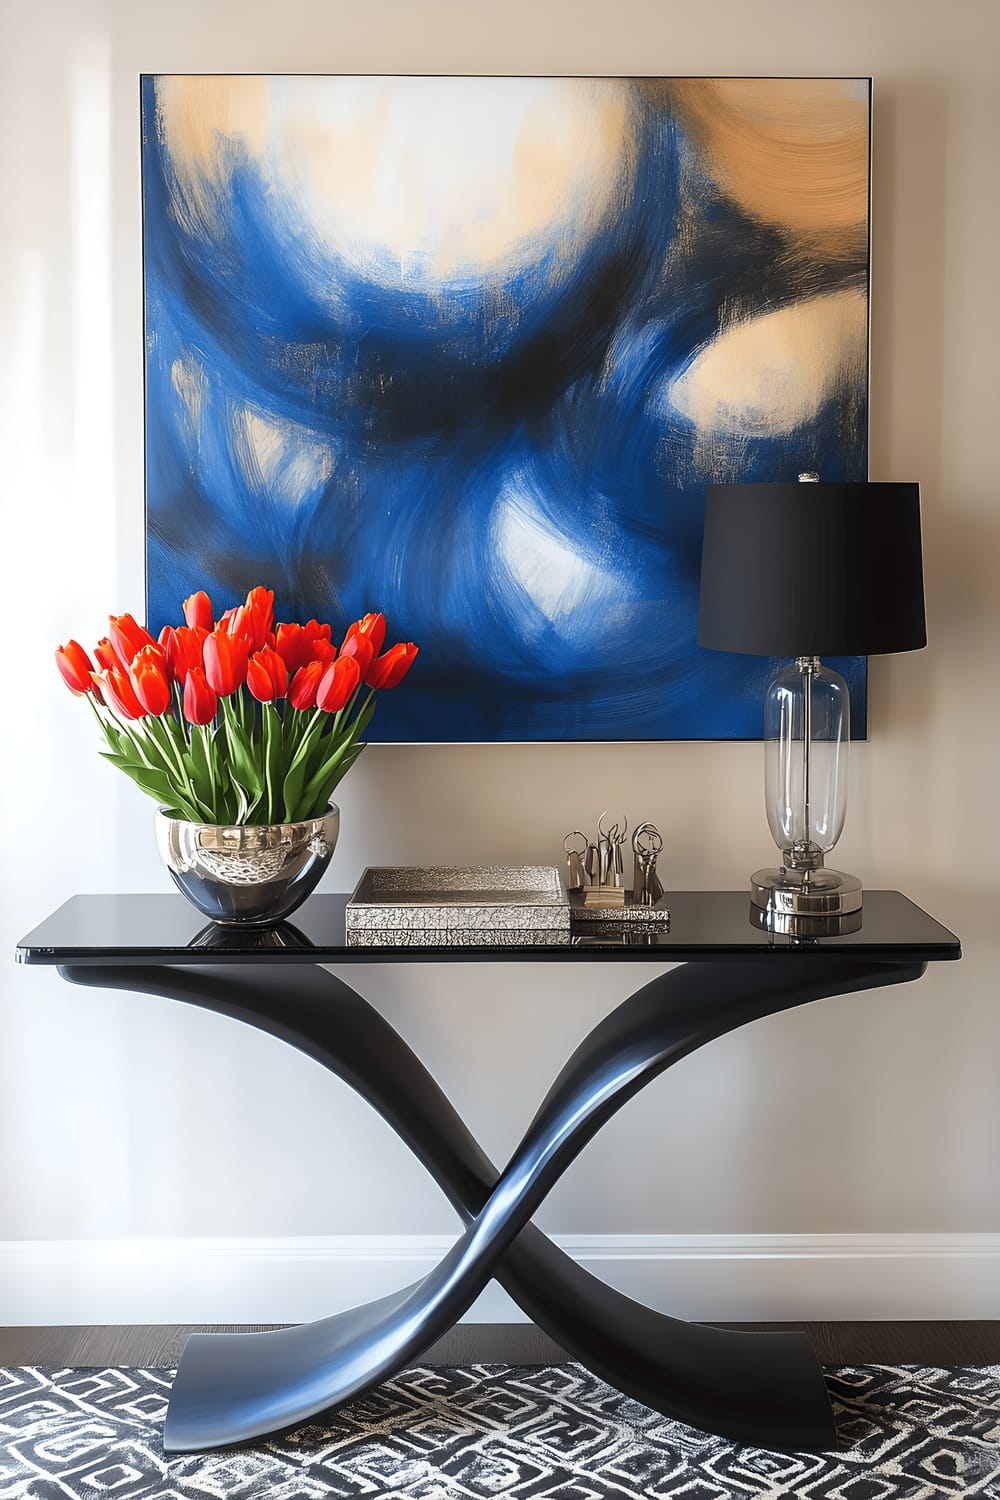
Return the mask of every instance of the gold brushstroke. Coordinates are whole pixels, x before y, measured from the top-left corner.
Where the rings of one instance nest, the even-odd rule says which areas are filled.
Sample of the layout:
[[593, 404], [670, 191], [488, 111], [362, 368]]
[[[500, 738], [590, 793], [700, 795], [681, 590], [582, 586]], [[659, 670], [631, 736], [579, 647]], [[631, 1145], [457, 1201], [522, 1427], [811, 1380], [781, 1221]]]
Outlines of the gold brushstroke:
[[863, 256], [867, 245], [869, 128], [867, 86], [853, 79], [678, 79], [652, 85], [667, 91], [686, 134], [699, 150], [702, 165], [750, 218], [783, 228], [828, 255], [843, 257]]
[[252, 156], [259, 156], [266, 149], [271, 123], [269, 80], [263, 77], [195, 75], [158, 77], [156, 87], [158, 127], [167, 149], [184, 201], [178, 207], [184, 215], [210, 225], [215, 218], [215, 199], [230, 170], [234, 142]]
[[181, 405], [188, 434], [196, 446], [200, 444], [202, 411], [208, 394], [208, 379], [200, 363], [191, 356], [175, 358], [171, 366], [171, 383]]
[[289, 504], [297, 504], [331, 478], [334, 471], [334, 458], [330, 446], [306, 428], [288, 419], [267, 416], [249, 407], [238, 407], [231, 413], [235, 453], [244, 477], [253, 492], [264, 492]]
[[694, 424], [701, 439], [727, 435], [767, 436], [786, 435], [816, 416], [824, 402], [840, 388], [863, 388], [867, 356], [867, 302], [863, 291], [852, 290], [818, 296], [731, 325], [701, 351], [687, 370], [673, 382], [667, 395], [671, 405]]

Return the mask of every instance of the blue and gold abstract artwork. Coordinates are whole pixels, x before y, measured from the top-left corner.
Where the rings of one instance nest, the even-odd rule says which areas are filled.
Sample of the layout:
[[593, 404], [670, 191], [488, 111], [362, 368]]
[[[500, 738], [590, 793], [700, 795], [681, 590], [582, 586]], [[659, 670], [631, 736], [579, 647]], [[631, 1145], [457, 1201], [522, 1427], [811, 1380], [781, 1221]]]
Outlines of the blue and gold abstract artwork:
[[[339, 76], [144, 76], [141, 82], [146, 342], [147, 615], [151, 629], [176, 618], [179, 600], [203, 586], [224, 606], [259, 582], [275, 589], [278, 619], [329, 618], [337, 629], [370, 609], [387, 613], [391, 638], [417, 641], [421, 654], [403, 692], [386, 696], [371, 727], [373, 740], [443, 742], [758, 738], [769, 661], [704, 651], [695, 644], [704, 483], [784, 479], [812, 469], [829, 481], [867, 478], [869, 80], [846, 79], [492, 78]], [[865, 663], [835, 662], [851, 683], [856, 733], [865, 733]]]

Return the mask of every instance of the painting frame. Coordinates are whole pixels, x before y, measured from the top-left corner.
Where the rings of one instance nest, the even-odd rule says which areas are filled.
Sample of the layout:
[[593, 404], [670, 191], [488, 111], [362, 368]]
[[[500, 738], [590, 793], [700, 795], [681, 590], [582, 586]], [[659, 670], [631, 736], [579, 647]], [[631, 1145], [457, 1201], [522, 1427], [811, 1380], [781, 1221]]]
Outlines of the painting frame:
[[[863, 471], [855, 476], [867, 479], [870, 394], [871, 159], [872, 80], [868, 77], [849, 80], [817, 77], [796, 79], [744, 77], [737, 75], [707, 79], [694, 75], [665, 79], [653, 75], [606, 79], [596, 75], [535, 75], [532, 82], [629, 85], [633, 84], [726, 83], [783, 84], [851, 83], [866, 89], [865, 110], [866, 147], [864, 169], [865, 212], [863, 273], [865, 290], [864, 329], [864, 376]], [[391, 738], [385, 742], [421, 744], [530, 743], [616, 743], [760, 739], [760, 733], [745, 733], [663, 734], [659, 733], [490, 735], [437, 737], [429, 733], [409, 733]], [[415, 80], [432, 85], [456, 82], [500, 84], [522, 82], [514, 76], [430, 74], [228, 74], [178, 75], [143, 74], [140, 78], [140, 108], [152, 83], [163, 78], [290, 80], [368, 80], [378, 83], [388, 80]], [[150, 596], [149, 542], [151, 519], [150, 479], [149, 320], [149, 238], [156, 226], [150, 223], [145, 186], [145, 165], [148, 148], [148, 119], [143, 134], [144, 183], [143, 198], [143, 321], [148, 351], [144, 366], [144, 454], [147, 616], [155, 624], [156, 605]], [[848, 675], [852, 691], [852, 738], [867, 738], [867, 661], [857, 657], [849, 663], [836, 663]], [[745, 670], [752, 673], [754, 686], [746, 692], [759, 702], [759, 689], [775, 664], [764, 660]], [[254, 576], [252, 582], [269, 581]]]

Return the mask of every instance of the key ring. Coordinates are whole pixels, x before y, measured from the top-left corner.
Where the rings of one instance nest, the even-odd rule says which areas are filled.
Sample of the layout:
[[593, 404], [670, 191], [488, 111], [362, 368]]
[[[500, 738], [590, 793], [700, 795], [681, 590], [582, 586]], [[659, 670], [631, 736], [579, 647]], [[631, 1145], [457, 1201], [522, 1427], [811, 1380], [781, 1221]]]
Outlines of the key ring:
[[650, 854], [657, 855], [663, 849], [663, 839], [654, 824], [646, 822], [638, 826], [633, 835], [632, 844], [634, 852], [638, 854]]
[[609, 830], [604, 830], [603, 821], [607, 814], [607, 809], [600, 816], [598, 823], [598, 839], [606, 838], [612, 843], [623, 842], [626, 836], [628, 827], [627, 816], [624, 820], [624, 827], [617, 821], [611, 825]]

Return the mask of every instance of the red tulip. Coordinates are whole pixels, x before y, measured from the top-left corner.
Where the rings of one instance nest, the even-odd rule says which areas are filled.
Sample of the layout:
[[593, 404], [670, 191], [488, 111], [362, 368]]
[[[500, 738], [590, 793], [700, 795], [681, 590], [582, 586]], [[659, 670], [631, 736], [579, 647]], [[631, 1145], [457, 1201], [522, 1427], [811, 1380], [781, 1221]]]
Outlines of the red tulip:
[[144, 717], [147, 711], [140, 701], [128, 676], [122, 668], [118, 667], [94, 674], [95, 680], [100, 686], [103, 698], [126, 720], [134, 720]]
[[272, 628], [274, 592], [258, 586], [249, 591], [246, 599], [245, 608], [252, 622], [251, 634], [253, 650], [260, 650], [267, 640]]
[[74, 640], [70, 640], [66, 645], [57, 647], [55, 653], [56, 664], [66, 684], [75, 695], [83, 695], [91, 691], [92, 687], [91, 679], [93, 671], [93, 664], [84, 649]]
[[314, 618], [304, 623], [303, 630], [307, 653], [306, 661], [319, 660], [327, 662], [333, 660], [337, 653], [331, 642], [332, 628], [328, 622], [322, 624]]
[[182, 607], [186, 625], [191, 628], [200, 628], [210, 632], [214, 627], [212, 602], [205, 591], [199, 590], [184, 600]]
[[143, 708], [151, 715], [159, 716], [169, 707], [171, 700], [171, 682], [164, 663], [162, 649], [154, 644], [140, 649], [134, 656], [129, 671], [132, 685]]
[[249, 652], [249, 643], [243, 636], [229, 634], [225, 625], [221, 622], [205, 639], [203, 645], [204, 669], [208, 683], [219, 696], [229, 696], [240, 688], [246, 677]]
[[374, 662], [365, 677], [366, 683], [374, 689], [387, 689], [395, 687], [403, 678], [409, 670], [418, 652], [418, 647], [411, 642], [396, 644]]
[[353, 694], [361, 679], [361, 672], [355, 657], [342, 655], [325, 667], [317, 689], [316, 706], [328, 713], [336, 712], [343, 708]]
[[320, 661], [311, 661], [297, 670], [288, 688], [288, 699], [290, 706], [300, 711], [316, 707], [316, 696], [320, 681], [327, 669], [327, 664]]
[[296, 623], [279, 623], [275, 630], [274, 648], [282, 658], [289, 672], [293, 672], [306, 663], [306, 642], [303, 627]]
[[251, 616], [244, 605], [239, 605], [226, 610], [220, 619], [217, 629], [224, 628], [229, 635], [243, 637], [250, 644], [252, 625]]
[[113, 643], [109, 638], [105, 637], [100, 640], [95, 648], [95, 657], [102, 670], [117, 670], [122, 664]]
[[363, 675], [367, 672], [372, 662], [381, 650], [386, 635], [386, 622], [384, 614], [379, 612], [367, 614], [348, 628], [341, 650], [341, 655], [356, 656]]
[[199, 667], [193, 667], [187, 673], [184, 684], [183, 703], [185, 717], [191, 724], [206, 725], [213, 720], [217, 711], [218, 699], [216, 692], [208, 683], [204, 670]]
[[165, 653], [167, 670], [172, 680], [184, 685], [189, 671], [203, 667], [203, 643], [209, 632], [202, 627], [179, 626], [175, 628], [166, 625], [161, 633], [159, 643]]
[[247, 671], [247, 685], [254, 698], [261, 702], [268, 702], [285, 695], [288, 683], [287, 669], [281, 656], [273, 648], [266, 646], [249, 657]]
[[376, 656], [376, 648], [370, 639], [357, 633], [353, 634], [349, 631], [341, 647], [341, 655], [350, 659], [355, 659], [362, 674], [366, 674]]
[[355, 637], [362, 637], [370, 641], [376, 655], [380, 652], [385, 640], [386, 630], [386, 620], [382, 612], [368, 614], [353, 623], [348, 629], [345, 639], [345, 643]]
[[131, 614], [126, 613], [119, 617], [109, 616], [111, 635], [115, 650], [122, 666], [129, 667], [138, 650], [145, 646], [157, 644], [149, 631], [137, 623]]
[[[332, 632], [330, 624], [320, 625], [314, 618], [304, 626], [296, 623], [279, 623], [275, 630], [274, 646], [285, 662], [289, 672], [293, 673], [313, 659], [331, 659], [335, 653], [329, 645]], [[328, 648], [331, 654], [325, 655]]]

